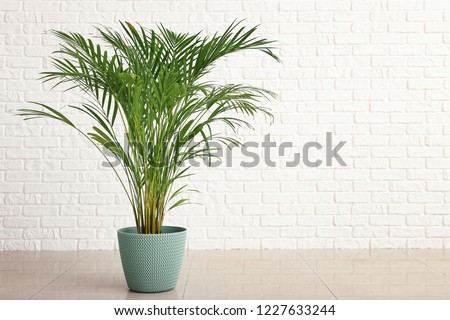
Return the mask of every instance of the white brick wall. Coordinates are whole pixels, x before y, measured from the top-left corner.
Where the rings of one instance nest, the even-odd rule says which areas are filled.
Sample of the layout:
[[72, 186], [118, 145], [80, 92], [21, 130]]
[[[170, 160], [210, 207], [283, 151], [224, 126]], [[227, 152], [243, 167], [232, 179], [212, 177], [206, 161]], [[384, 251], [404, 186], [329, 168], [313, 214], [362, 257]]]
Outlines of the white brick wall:
[[261, 24], [260, 34], [279, 41], [279, 53], [283, 61], [282, 66], [253, 53], [228, 59], [218, 66], [216, 78], [237, 82], [247, 82], [266, 87], [279, 93], [280, 99], [271, 103], [276, 114], [274, 126], [270, 126], [262, 119], [256, 119], [256, 132], [243, 132], [244, 140], [262, 141], [263, 134], [270, 133], [275, 141], [292, 141], [298, 152], [307, 141], [324, 141], [327, 130], [334, 133], [333, 141], [348, 140], [342, 152], [349, 167], [286, 168], [285, 159], [276, 157], [277, 166], [271, 169], [262, 163], [256, 168], [242, 169], [237, 165], [242, 157], [236, 150], [232, 168], [199, 168], [191, 181], [203, 193], [193, 195], [193, 201], [200, 203], [172, 212], [166, 222], [189, 227], [189, 249], [326, 248], [450, 248], [450, 74], [450, 0], [388, 0], [234, 1], [168, 1], [50, 1], [0, 1], [0, 250], [70, 250], [111, 249], [115, 247], [115, 229], [132, 224], [131, 212], [112, 173], [99, 165], [103, 159], [74, 132], [57, 124], [44, 121], [24, 124], [20, 119], [10, 116], [9, 111], [27, 105], [25, 100], [37, 100], [57, 106], [80, 100], [76, 95], [48, 92], [50, 87], [36, 80], [39, 72], [50, 68], [48, 56], [56, 47], [55, 39], [44, 32], [52, 28], [93, 34], [93, 23], [117, 27], [117, 20], [137, 21], [149, 27], [161, 22], [180, 31], [219, 31], [236, 19], [246, 19], [245, 25]]

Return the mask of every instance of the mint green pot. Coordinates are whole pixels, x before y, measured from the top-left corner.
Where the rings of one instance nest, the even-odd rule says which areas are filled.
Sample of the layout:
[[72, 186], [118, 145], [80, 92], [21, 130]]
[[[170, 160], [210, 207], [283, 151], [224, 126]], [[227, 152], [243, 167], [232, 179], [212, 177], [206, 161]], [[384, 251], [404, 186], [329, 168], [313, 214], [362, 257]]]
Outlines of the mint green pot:
[[123, 228], [118, 230], [118, 240], [121, 259], [124, 272], [127, 283], [130, 290], [140, 292], [161, 292], [170, 290], [175, 288], [181, 268], [185, 251], [186, 237], [187, 232], [185, 228], [170, 226], [162, 226], [162, 234], [138, 234], [136, 227]]

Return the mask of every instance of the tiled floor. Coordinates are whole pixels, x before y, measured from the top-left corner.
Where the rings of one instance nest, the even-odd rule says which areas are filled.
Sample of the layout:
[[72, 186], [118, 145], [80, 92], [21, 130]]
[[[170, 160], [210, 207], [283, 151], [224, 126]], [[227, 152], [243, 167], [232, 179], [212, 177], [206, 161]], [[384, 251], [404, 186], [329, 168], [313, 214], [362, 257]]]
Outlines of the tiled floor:
[[0, 252], [0, 299], [450, 299], [450, 250], [310, 250], [288, 251], [265, 250], [267, 251], [192, 251], [187, 253], [176, 290], [155, 294], [143, 294], [129, 291], [124, 278], [118, 252], [101, 251], [93, 252]]

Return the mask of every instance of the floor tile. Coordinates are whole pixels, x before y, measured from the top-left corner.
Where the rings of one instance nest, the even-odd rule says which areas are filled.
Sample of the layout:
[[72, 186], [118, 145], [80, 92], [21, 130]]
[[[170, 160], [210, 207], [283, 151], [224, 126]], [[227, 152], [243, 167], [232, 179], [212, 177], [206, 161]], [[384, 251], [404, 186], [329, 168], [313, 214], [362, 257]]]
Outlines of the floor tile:
[[191, 251], [186, 253], [179, 281], [176, 289], [165, 293], [145, 294], [129, 291], [122, 270], [119, 251], [63, 252], [0, 252], [0, 299], [144, 299], [148, 300], [165, 299], [350, 299], [450, 299], [450, 250], [260, 250], [240, 250], [220, 251]]
[[28, 299], [35, 293], [58, 277], [59, 273], [47, 273], [31, 271], [0, 271], [0, 299]]
[[238, 270], [240, 269], [219, 269], [191, 270], [189, 276], [186, 286], [185, 299], [311, 299], [315, 298], [319, 299], [333, 299], [334, 297], [315, 274], [310, 269], [271, 269]]
[[187, 273], [181, 275], [176, 289], [168, 292], [149, 294], [139, 293], [133, 292], [128, 289], [124, 275], [122, 270], [71, 270], [61, 276], [34, 296], [33, 299], [97, 299], [101, 300], [106, 299], [181, 299], [184, 289], [184, 285], [186, 281]]
[[276, 269], [285, 269], [289, 268], [300, 269], [310, 269], [302, 257], [298, 255], [298, 251], [290, 250], [230, 250], [228, 251], [206, 251], [194, 252], [192, 258], [191, 269], [242, 269], [240, 270], [249, 269], [265, 269], [269, 268]]

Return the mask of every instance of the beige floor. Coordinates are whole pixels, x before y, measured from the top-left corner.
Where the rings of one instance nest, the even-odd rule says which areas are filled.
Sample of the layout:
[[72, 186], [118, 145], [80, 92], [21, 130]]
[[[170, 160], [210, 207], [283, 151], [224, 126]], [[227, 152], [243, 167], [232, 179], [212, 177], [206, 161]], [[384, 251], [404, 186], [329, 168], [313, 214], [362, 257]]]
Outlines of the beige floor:
[[102, 251], [98, 252], [0, 252], [0, 299], [450, 299], [450, 250], [316, 250], [282, 251], [268, 250], [266, 251], [193, 251], [187, 253], [178, 285], [174, 291], [156, 294], [142, 294], [128, 291], [122, 271], [119, 254], [115, 252]]

